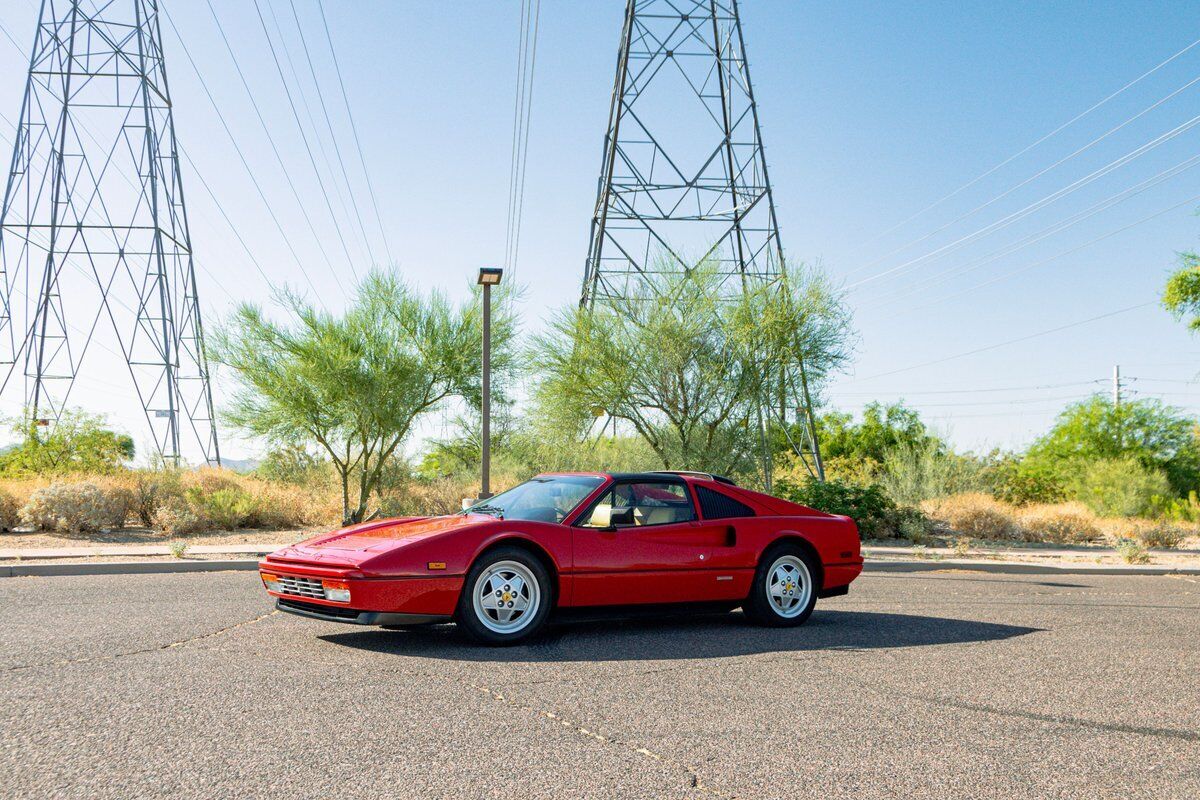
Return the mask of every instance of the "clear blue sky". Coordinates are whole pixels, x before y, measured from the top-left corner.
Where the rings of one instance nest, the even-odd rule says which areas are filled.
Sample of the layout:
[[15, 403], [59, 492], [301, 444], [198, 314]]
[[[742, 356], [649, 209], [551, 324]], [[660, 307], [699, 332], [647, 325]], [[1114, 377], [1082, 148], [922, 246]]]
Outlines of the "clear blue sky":
[[[1200, 37], [1192, 3], [831, 3], [742, 0], [743, 23], [785, 247], [793, 258], [819, 263], [847, 290], [859, 336], [854, 365], [823, 392], [830, 406], [854, 411], [871, 399], [907, 399], [964, 447], [1020, 446], [1042, 431], [1065, 402], [1104, 387], [1114, 363], [1134, 379], [1127, 389], [1200, 411], [1200, 392], [1189, 384], [1200, 363], [1200, 344], [1155, 304], [1178, 250], [1199, 245], [1200, 165], [1056, 231], [1058, 225], [1200, 153], [1200, 126], [1186, 130], [1125, 164], [1002, 226], [990, 226], [1078, 181], [1200, 114], [1199, 82], [1041, 176], [1022, 183], [1200, 76], [1199, 45], [1059, 133], [926, 213], [910, 217], [1033, 143]], [[462, 294], [476, 267], [503, 259], [519, 2], [325, 2], [394, 259], [412, 284]], [[543, 0], [519, 275], [528, 288], [521, 312], [527, 330], [536, 330], [550, 308], [573, 302], [578, 294], [624, 2]], [[251, 2], [212, 0], [333, 264], [325, 263], [272, 154], [204, 1], [163, 0], [325, 303], [341, 304], [349, 276]], [[165, 42], [180, 139], [268, 276], [260, 276], [190, 168], [185, 172], [205, 313], [215, 323], [238, 299], [267, 300], [272, 284], [304, 282], [169, 26]], [[141, 428], [100, 353], [101, 382], [79, 396], [137, 434]], [[14, 121], [23, 87], [25, 54], [0, 36], [0, 113]], [[329, 103], [341, 110], [314, 0], [295, 0]], [[35, 0], [10, 0], [0, 8], [0, 24], [28, 50], [36, 17]], [[287, 0], [263, 0], [278, 13], [293, 58], [303, 58]], [[1054, 333], [956, 358], [951, 357], [1144, 303], [1149, 305]], [[363, 185], [343, 113], [333, 119], [356, 189]], [[352, 225], [347, 239], [360, 271], [370, 262]], [[383, 260], [381, 238], [368, 217], [367, 233], [377, 260]], [[229, 442], [226, 453], [250, 455], [254, 444]], [[0, 121], [0, 147], [9, 147], [12, 127]], [[336, 196], [331, 203], [345, 225], [350, 221]], [[310, 81], [302, 88], [317, 109]]]

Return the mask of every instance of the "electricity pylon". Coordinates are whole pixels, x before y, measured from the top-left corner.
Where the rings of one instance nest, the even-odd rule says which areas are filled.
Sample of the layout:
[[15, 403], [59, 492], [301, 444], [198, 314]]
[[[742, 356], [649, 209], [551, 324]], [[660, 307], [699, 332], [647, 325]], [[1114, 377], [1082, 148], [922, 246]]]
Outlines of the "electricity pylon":
[[[786, 270], [736, 0], [628, 0], [623, 28], [581, 298], [583, 308], [646, 291], [656, 273], [686, 273], [703, 263], [715, 265], [724, 294], [779, 282]], [[780, 387], [787, 397], [763, 398], [763, 418], [780, 417], [779, 405], [793, 407], [804, 434], [793, 445], [815, 477], [824, 478], [806, 375], [802, 364], [798, 386]], [[770, 456], [764, 455], [765, 482], [770, 486]]]
[[4, 373], [0, 393], [24, 379], [24, 404], [33, 424], [52, 427], [65, 409], [81, 367], [101, 327], [111, 327], [130, 376], [132, 390], [141, 405], [159, 457], [169, 464], [181, 463], [184, 441], [207, 463], [219, 463], [219, 452], [186, 208], [162, 45], [158, 0], [43, 0], [0, 217], [0, 360]]

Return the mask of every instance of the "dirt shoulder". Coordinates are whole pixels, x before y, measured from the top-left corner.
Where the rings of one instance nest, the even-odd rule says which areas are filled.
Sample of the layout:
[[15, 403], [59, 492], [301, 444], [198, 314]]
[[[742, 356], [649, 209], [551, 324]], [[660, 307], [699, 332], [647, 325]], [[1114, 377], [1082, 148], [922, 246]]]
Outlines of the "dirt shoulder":
[[90, 547], [105, 547], [128, 545], [156, 545], [167, 546], [178, 541], [189, 546], [266, 545], [293, 543], [317, 534], [324, 529], [288, 530], [257, 530], [215, 531], [172, 537], [158, 531], [146, 528], [125, 528], [72, 535], [44, 532], [17, 532], [0, 533], [0, 550], [36, 550]]

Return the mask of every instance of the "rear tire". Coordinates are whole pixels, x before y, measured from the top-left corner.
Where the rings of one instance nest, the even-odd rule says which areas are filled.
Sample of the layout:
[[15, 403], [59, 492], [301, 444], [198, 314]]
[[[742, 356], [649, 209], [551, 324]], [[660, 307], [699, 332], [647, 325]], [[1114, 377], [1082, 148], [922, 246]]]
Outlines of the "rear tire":
[[484, 554], [473, 564], [464, 581], [456, 612], [456, 621], [461, 629], [476, 642], [493, 646], [503, 646], [517, 644], [537, 634], [545, 625], [555, 601], [553, 584], [549, 573], [541, 561], [525, 548], [511, 545], [502, 545]]
[[818, 564], [807, 549], [791, 542], [782, 542], [768, 548], [761, 558], [755, 574], [750, 594], [743, 607], [747, 617], [756, 624], [772, 627], [793, 627], [804, 623], [813, 612], [820, 587], [816, 585], [821, 573]]

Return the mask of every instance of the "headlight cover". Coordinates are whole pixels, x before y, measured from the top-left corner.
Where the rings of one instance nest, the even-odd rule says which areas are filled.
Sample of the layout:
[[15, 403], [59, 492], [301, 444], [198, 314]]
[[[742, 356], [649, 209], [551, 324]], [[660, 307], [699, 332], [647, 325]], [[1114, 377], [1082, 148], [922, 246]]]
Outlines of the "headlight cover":
[[322, 580], [322, 586], [326, 600], [347, 603], [351, 601], [350, 585], [344, 581], [332, 580]]

